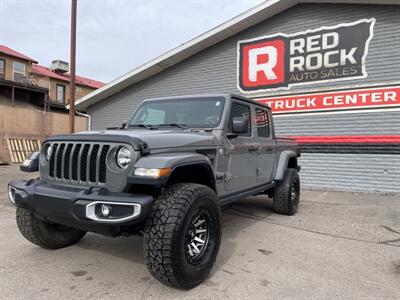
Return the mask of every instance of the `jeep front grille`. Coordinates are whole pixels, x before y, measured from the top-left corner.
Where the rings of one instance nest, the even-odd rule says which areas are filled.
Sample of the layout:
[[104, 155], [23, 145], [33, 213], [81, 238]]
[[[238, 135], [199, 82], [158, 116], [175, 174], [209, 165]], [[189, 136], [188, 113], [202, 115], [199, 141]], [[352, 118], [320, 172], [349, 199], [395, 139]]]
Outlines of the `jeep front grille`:
[[78, 182], [84, 184], [106, 184], [106, 161], [107, 155], [110, 150], [110, 145], [106, 145], [95, 143], [62, 142], [60, 143], [52, 143], [53, 149], [49, 162], [49, 175], [50, 179], [61, 180], [73, 182]]

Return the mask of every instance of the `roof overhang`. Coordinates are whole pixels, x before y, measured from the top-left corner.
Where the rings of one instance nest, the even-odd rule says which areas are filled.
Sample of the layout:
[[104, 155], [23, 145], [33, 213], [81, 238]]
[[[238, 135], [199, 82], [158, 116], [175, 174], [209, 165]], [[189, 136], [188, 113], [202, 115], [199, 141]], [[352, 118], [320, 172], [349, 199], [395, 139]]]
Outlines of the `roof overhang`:
[[296, 0], [268, 0], [256, 6], [233, 18], [210, 30], [148, 62], [119, 77], [100, 88], [79, 99], [76, 103], [76, 108], [80, 110], [84, 110], [89, 106], [114, 94], [132, 85], [148, 78], [166, 69], [209, 47], [236, 34], [289, 8], [300, 3], [334, 3], [359, 4], [400, 5], [400, 0]]

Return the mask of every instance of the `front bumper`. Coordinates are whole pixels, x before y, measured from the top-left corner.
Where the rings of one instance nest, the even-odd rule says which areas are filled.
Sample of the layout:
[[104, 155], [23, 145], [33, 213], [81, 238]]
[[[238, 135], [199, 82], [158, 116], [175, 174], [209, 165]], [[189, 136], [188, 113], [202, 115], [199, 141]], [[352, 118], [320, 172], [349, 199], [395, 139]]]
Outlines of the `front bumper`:
[[[144, 218], [150, 214], [153, 203], [153, 197], [145, 194], [125, 193], [111, 193], [104, 189], [92, 188], [78, 188], [49, 184], [40, 180], [15, 180], [9, 183], [9, 197], [13, 197], [11, 200], [16, 206], [25, 208], [50, 221], [79, 228], [89, 228], [93, 225], [114, 225], [118, 226], [135, 224], [141, 222]], [[104, 216], [101, 209], [102, 205], [108, 206], [110, 215], [107, 217]]]

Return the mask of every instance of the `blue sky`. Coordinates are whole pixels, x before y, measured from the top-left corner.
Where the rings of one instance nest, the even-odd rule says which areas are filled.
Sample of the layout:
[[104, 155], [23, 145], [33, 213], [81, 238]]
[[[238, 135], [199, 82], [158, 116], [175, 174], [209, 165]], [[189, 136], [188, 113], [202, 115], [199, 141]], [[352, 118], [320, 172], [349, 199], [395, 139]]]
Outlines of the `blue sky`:
[[[264, 0], [185, 0], [150, 0], [144, 1], [124, 0], [78, 0], [77, 59], [77, 70], [78, 74], [107, 82], [206, 31], [258, 4]], [[56, 0], [51, 1], [31, 0], [0, 0], [0, 44], [4, 44], [38, 60], [41, 65], [49, 66], [53, 59], [69, 60], [70, 1]]]

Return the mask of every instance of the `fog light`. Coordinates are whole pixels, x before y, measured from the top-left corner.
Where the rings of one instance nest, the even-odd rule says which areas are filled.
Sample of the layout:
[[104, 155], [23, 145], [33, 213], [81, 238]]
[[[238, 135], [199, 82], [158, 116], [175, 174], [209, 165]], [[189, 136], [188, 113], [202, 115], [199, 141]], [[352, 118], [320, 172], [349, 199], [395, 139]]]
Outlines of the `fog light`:
[[14, 206], [15, 204], [15, 189], [9, 185], [8, 186], [8, 194], [9, 200]]
[[111, 211], [111, 206], [104, 204], [102, 204], [101, 207], [101, 214], [102, 216], [107, 218], [110, 215]]
[[119, 202], [94, 201], [86, 205], [85, 213], [87, 218], [91, 220], [96, 221], [103, 223], [119, 223], [133, 219], [140, 215], [141, 211], [141, 205], [137, 203]]

